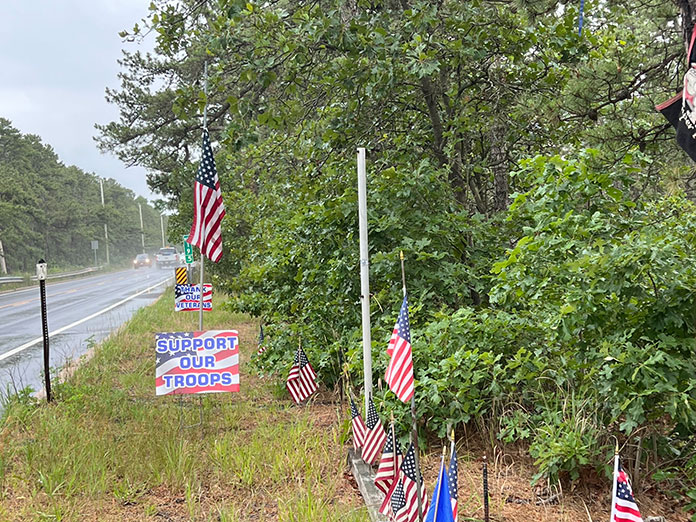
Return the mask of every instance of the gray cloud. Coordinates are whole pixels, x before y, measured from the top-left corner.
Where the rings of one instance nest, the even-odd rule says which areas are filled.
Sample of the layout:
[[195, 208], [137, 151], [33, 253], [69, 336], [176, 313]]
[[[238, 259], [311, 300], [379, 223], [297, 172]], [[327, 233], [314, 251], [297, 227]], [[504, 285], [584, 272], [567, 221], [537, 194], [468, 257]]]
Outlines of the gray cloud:
[[146, 40], [143, 44], [122, 42], [118, 34], [122, 29], [129, 29], [147, 15], [149, 2], [144, 0], [1, 0], [0, 5], [1, 27], [0, 38], [0, 116], [10, 119], [21, 132], [39, 135], [45, 143], [52, 146], [63, 162], [107, 178], [113, 178], [124, 186], [149, 199], [154, 197], [147, 188], [144, 169], [133, 167], [127, 168], [113, 156], [100, 154], [93, 140], [95, 123], [106, 123], [118, 117], [118, 110], [104, 101], [104, 87], [118, 87], [118, 60], [122, 49], [151, 48], [153, 43]]

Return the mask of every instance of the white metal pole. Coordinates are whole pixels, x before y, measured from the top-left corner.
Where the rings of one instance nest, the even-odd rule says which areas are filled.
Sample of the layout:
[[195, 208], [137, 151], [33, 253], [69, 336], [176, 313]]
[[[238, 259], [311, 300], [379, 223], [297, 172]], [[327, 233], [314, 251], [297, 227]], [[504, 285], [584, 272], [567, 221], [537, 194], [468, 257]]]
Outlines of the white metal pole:
[[359, 220], [360, 262], [361, 288], [362, 322], [363, 355], [365, 412], [367, 412], [369, 399], [372, 393], [371, 335], [370, 312], [369, 267], [369, 260], [368, 237], [367, 220], [365, 148], [357, 148]]
[[615, 454], [614, 469], [613, 475], [612, 482], [613, 480], [612, 491], [610, 522], [614, 522], [615, 518], [615, 502], [617, 490], [617, 482], [619, 463], [619, 456], [618, 452]]
[[[109, 255], [109, 248], [108, 233], [108, 229], [106, 219], [106, 214], [105, 216], [104, 227], [106, 251], [106, 263], [108, 266], [110, 262]], [[103, 187], [103, 179], [99, 178], [101, 198], [102, 207], [105, 208], [104, 192]]]

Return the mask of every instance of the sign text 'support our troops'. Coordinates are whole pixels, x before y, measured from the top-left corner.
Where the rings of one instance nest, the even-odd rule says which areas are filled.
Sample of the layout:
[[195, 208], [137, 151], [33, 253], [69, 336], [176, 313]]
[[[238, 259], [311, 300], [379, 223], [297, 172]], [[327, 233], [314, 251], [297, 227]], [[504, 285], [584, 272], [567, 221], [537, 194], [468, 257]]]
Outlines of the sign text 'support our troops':
[[180, 332], [169, 334], [157, 334], [156, 339], [157, 369], [157, 395], [239, 391], [238, 352], [238, 339], [236, 331], [204, 331], [202, 332]]

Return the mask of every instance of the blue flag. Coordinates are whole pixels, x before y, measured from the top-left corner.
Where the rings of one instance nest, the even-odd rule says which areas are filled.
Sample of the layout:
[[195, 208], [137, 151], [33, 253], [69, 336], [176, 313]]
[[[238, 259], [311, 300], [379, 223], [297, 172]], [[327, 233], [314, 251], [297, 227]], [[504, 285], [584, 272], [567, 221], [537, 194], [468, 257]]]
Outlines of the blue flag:
[[425, 522], [454, 522], [449, 487], [448, 475], [444, 465], [444, 458], [440, 470], [438, 479], [430, 506], [425, 518]]

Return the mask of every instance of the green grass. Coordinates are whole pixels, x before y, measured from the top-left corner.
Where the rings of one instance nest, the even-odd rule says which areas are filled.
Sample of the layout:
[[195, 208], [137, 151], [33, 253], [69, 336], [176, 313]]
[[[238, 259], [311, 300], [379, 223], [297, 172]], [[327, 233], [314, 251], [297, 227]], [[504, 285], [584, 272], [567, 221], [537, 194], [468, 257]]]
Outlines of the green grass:
[[55, 385], [55, 401], [51, 405], [24, 399], [9, 402], [0, 429], [0, 520], [163, 520], [212, 520], [353, 521], [369, 519], [355, 494], [348, 493], [340, 472], [344, 457], [341, 443], [342, 419], [330, 406], [294, 407], [287, 398], [274, 397], [275, 382], [251, 378], [244, 371], [244, 362], [255, 350], [256, 327], [248, 318], [220, 310], [221, 295], [216, 297], [217, 310], [205, 316], [207, 329], [239, 329], [241, 343], [241, 393], [193, 397], [154, 397], [154, 333], [162, 331], [197, 330], [197, 314], [174, 313], [170, 290], [163, 298], [138, 312], [125, 328], [98, 347], [93, 358], [76, 372], [70, 381]]

